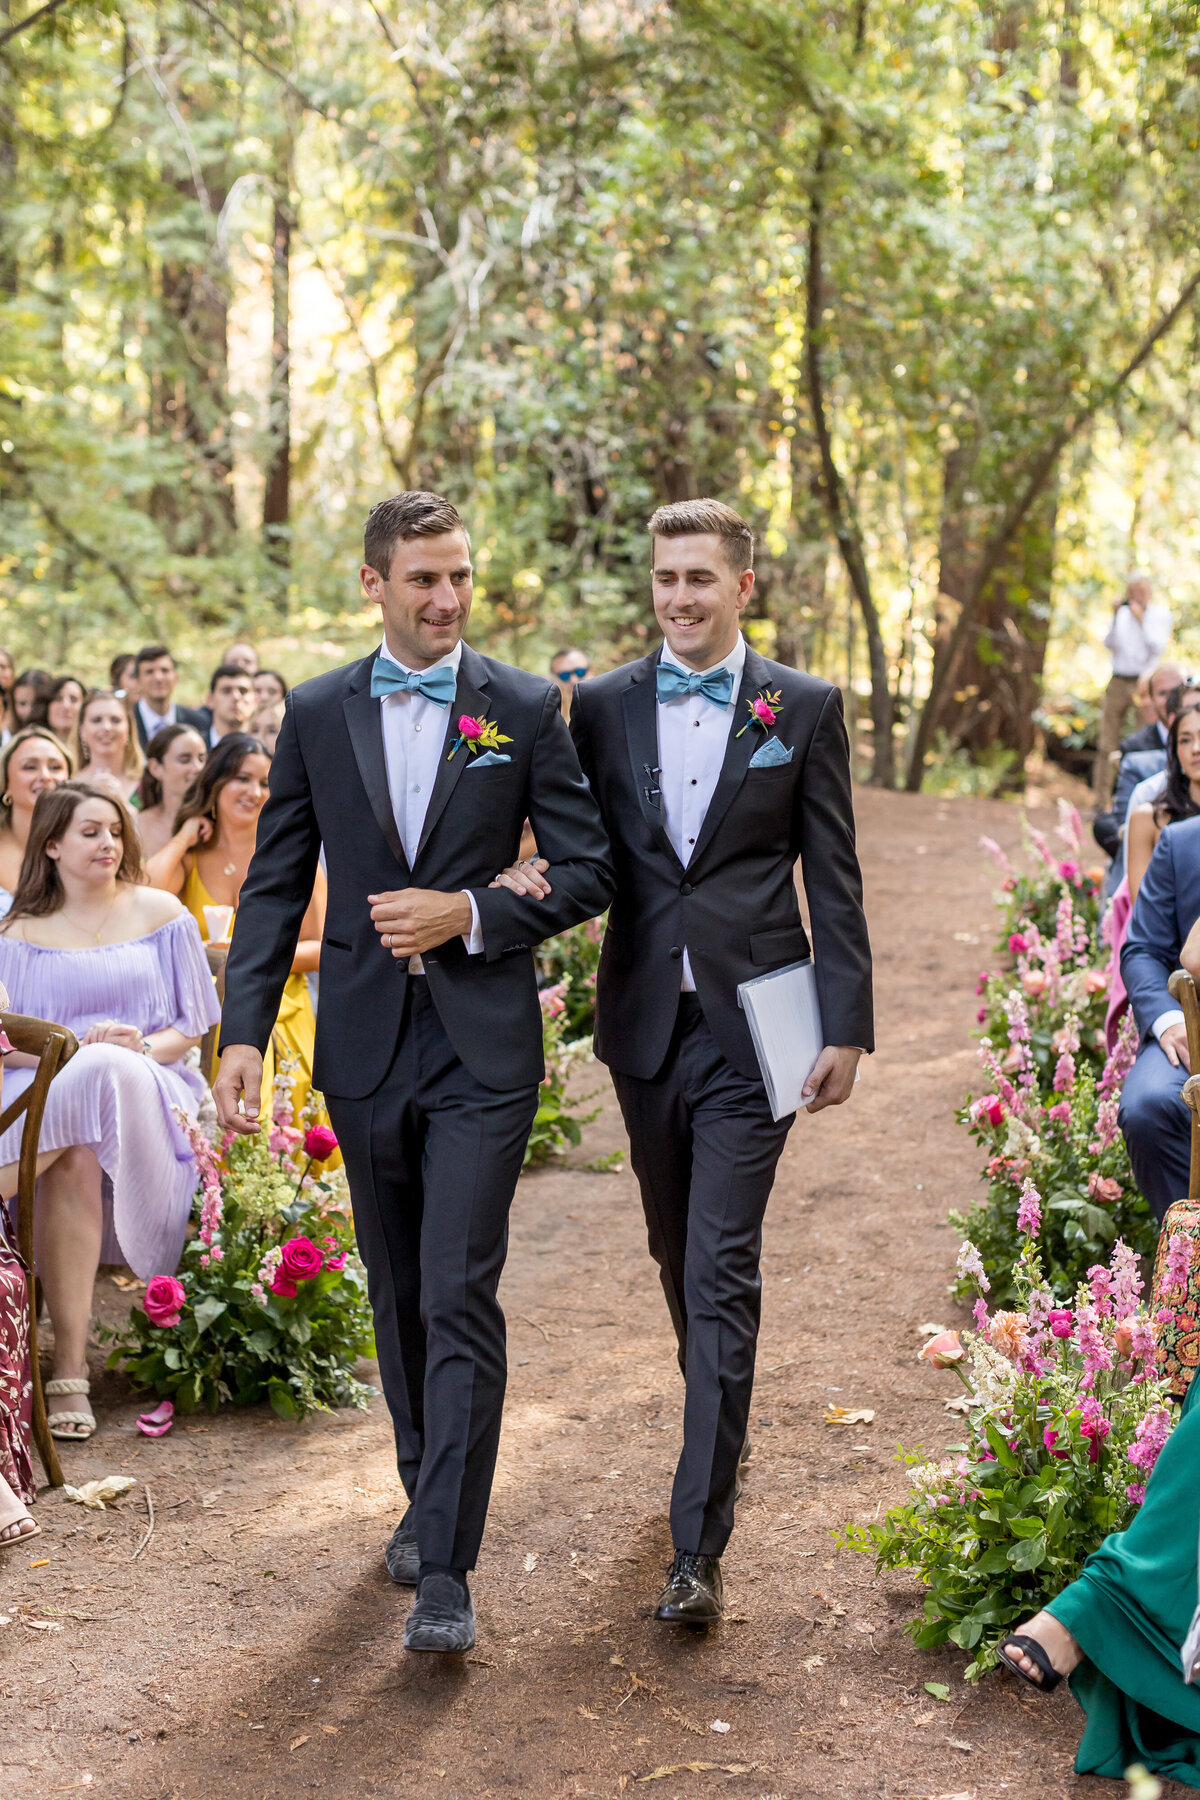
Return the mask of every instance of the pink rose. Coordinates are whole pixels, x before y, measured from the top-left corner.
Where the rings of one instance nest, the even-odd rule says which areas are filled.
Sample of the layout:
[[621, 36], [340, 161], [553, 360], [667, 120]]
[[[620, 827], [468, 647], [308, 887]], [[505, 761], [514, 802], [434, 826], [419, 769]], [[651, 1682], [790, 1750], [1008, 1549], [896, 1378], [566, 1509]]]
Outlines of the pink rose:
[[1017, 932], [1010, 935], [1008, 942], [1008, 948], [1014, 955], [1026, 953], [1030, 947], [1028, 941], [1023, 934]]
[[1047, 986], [1048, 978], [1044, 969], [1028, 969], [1022, 977], [1022, 985], [1027, 995], [1031, 998], [1038, 998], [1043, 994]]
[[292, 1281], [308, 1280], [320, 1273], [322, 1266], [321, 1252], [307, 1236], [297, 1236], [283, 1245], [279, 1272]]
[[752, 704], [752, 710], [756, 718], [769, 727], [775, 723], [776, 713], [764, 699], [758, 697]]
[[304, 1152], [309, 1159], [319, 1162], [330, 1158], [338, 1150], [338, 1139], [330, 1127], [323, 1125], [316, 1125], [309, 1128], [304, 1137]]
[[295, 1281], [290, 1279], [284, 1272], [281, 1265], [275, 1272], [270, 1285], [270, 1291], [279, 1297], [294, 1298], [297, 1293], [297, 1286]]
[[1071, 1336], [1073, 1328], [1073, 1313], [1068, 1309], [1050, 1309], [1047, 1316], [1052, 1334], [1056, 1339], [1063, 1340]]
[[145, 1312], [152, 1325], [162, 1328], [173, 1327], [179, 1323], [182, 1308], [186, 1304], [187, 1294], [181, 1282], [173, 1276], [155, 1276], [148, 1284], [143, 1302]]
[[977, 1022], [982, 1023], [986, 1022], [988, 1015], [988, 1011], [986, 1007], [979, 1007], [977, 1014]]
[[344, 1269], [347, 1259], [347, 1252], [342, 1252], [336, 1255], [330, 1255], [325, 1258], [324, 1267], [328, 1270], [339, 1272]]
[[464, 714], [458, 718], [458, 729], [461, 736], [465, 741], [472, 742], [478, 740], [483, 734], [484, 724], [482, 720]]
[[1059, 862], [1057, 870], [1060, 879], [1067, 883], [1078, 884], [1080, 880], [1080, 871], [1077, 863], [1069, 860]]
[[1043, 1436], [1044, 1446], [1054, 1458], [1063, 1458], [1069, 1456], [1069, 1450], [1056, 1450], [1054, 1447], [1061, 1434], [1047, 1425], [1044, 1431]]
[[964, 1361], [966, 1351], [960, 1340], [958, 1332], [953, 1330], [944, 1332], [930, 1339], [918, 1353], [918, 1360], [927, 1360], [936, 1368], [943, 1369]]
[[1108, 987], [1108, 972], [1104, 969], [1089, 969], [1085, 975], [1085, 989], [1090, 994], [1096, 994], [1106, 992]]
[[1120, 1182], [1113, 1178], [1100, 1176], [1098, 1172], [1093, 1171], [1088, 1180], [1088, 1197], [1098, 1203], [1108, 1205], [1114, 1204], [1121, 1198], [1122, 1190]]

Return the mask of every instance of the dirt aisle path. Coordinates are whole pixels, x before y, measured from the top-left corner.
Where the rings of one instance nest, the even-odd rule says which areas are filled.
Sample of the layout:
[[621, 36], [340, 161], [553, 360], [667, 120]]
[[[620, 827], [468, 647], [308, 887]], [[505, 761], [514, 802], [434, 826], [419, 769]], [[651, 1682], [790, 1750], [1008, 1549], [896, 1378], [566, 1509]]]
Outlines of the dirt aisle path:
[[[725, 1566], [730, 1618], [708, 1639], [672, 1635], [648, 1617], [670, 1550], [664, 1512], [679, 1435], [682, 1391], [630, 1175], [552, 1171], [521, 1183], [505, 1285], [512, 1376], [500, 1471], [476, 1591], [481, 1643], [466, 1663], [404, 1657], [399, 1641], [408, 1599], [385, 1579], [379, 1552], [401, 1505], [382, 1407], [293, 1427], [261, 1415], [200, 1420], [156, 1444], [137, 1439], [126, 1391], [106, 1377], [100, 1437], [67, 1457], [68, 1480], [125, 1471], [150, 1484], [157, 1524], [141, 1560], [130, 1560], [147, 1523], [142, 1485], [118, 1513], [86, 1514], [51, 1494], [37, 1508], [46, 1535], [0, 1561], [0, 1793], [15, 1800], [86, 1791], [134, 1800], [272, 1800], [284, 1794], [546, 1800], [642, 1793], [662, 1799], [883, 1796], [890, 1800], [1032, 1800], [1112, 1789], [1070, 1775], [1078, 1715], [1065, 1693], [1042, 1705], [999, 1675], [975, 1693], [960, 1682], [961, 1655], [915, 1653], [900, 1629], [918, 1608], [908, 1581], [876, 1581], [865, 1559], [835, 1550], [830, 1531], [848, 1517], [866, 1518], [903, 1489], [895, 1442], [941, 1449], [954, 1423], [941, 1407], [952, 1380], [915, 1363], [922, 1321], [956, 1319], [946, 1295], [954, 1248], [944, 1215], [974, 1187], [976, 1160], [951, 1111], [973, 1074], [973, 982], [994, 932], [990, 871], [974, 847], [982, 830], [1014, 846], [1020, 817], [1004, 804], [861, 794], [860, 823], [878, 977], [879, 1049], [847, 1109], [796, 1123], [766, 1225], [763, 1328], [752, 1430], [757, 1455]], [[837, 1430], [821, 1423], [827, 1401], [876, 1409], [872, 1426]], [[624, 1141], [610, 1098], [583, 1151], [591, 1157]], [[950, 1684], [948, 1704], [929, 1697], [927, 1680]], [[122, 1298], [104, 1283], [108, 1311]]]

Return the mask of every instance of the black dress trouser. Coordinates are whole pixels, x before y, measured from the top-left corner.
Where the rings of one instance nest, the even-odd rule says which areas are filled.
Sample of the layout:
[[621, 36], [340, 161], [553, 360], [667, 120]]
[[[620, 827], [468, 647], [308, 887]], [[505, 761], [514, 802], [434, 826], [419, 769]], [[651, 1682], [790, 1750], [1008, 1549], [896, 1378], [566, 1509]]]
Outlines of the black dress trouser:
[[359, 1248], [367, 1270], [381, 1380], [395, 1429], [400, 1477], [414, 1508], [420, 1560], [461, 1569], [474, 1568], [483, 1533], [495, 1465], [507, 1375], [505, 1321], [496, 1296], [507, 1248], [507, 1220], [538, 1100], [536, 1085], [498, 1092], [485, 1087], [458, 1061], [441, 1024], [423, 976], [409, 978], [396, 1060], [378, 1089], [364, 1100], [325, 1096], [347, 1169]]
[[760, 1259], [762, 1222], [779, 1158], [795, 1115], [773, 1121], [762, 1082], [742, 1075], [727, 1062], [710, 1031], [696, 996], [685, 992], [664, 1066], [651, 1081], [614, 1073], [613, 1080], [630, 1139], [632, 1164], [640, 1186], [649, 1239], [676, 1332], [686, 1385], [683, 1446], [673, 1486], [670, 1515], [673, 1543], [679, 1549], [716, 1556], [724, 1550], [733, 1526], [737, 1465], [749, 1418], [761, 1298]]

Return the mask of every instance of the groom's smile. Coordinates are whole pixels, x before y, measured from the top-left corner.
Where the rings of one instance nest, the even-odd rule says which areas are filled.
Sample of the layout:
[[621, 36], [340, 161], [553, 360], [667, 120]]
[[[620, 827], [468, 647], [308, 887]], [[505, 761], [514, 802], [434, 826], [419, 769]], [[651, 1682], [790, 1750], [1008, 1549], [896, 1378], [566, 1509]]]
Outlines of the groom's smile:
[[469, 543], [464, 531], [455, 531], [398, 540], [392, 547], [390, 555], [378, 558], [389, 566], [382, 570], [365, 563], [359, 573], [366, 596], [381, 606], [388, 651], [407, 668], [418, 670], [431, 666], [456, 648], [465, 628], [472, 602], [472, 573]]

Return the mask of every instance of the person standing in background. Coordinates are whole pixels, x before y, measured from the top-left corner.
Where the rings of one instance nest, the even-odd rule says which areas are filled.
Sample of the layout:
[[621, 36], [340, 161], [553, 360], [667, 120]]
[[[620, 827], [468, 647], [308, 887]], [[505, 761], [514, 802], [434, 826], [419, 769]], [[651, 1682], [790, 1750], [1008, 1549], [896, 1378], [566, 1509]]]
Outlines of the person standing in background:
[[550, 664], [550, 671], [558, 686], [561, 710], [565, 718], [569, 718], [572, 698], [580, 681], [586, 679], [590, 673], [590, 658], [584, 653], [570, 647], [556, 653]]
[[249, 641], [243, 638], [235, 639], [228, 647], [223, 658], [223, 663], [241, 669], [252, 678], [258, 674], [260, 665], [257, 651]]
[[140, 696], [136, 676], [136, 656], [131, 653], [122, 652], [114, 656], [110, 664], [110, 676], [109, 685], [119, 698], [125, 699], [132, 706]]
[[207, 734], [209, 747], [214, 748], [221, 738], [234, 732], [247, 733], [256, 708], [252, 676], [237, 665], [226, 662], [220, 665], [212, 676], [208, 698], [211, 722]]
[[1114, 618], [1104, 641], [1112, 656], [1112, 674], [1103, 698], [1098, 745], [1094, 768], [1094, 796], [1097, 812], [1108, 811], [1114, 776], [1114, 758], [1120, 746], [1125, 718], [1135, 695], [1139, 677], [1161, 657], [1172, 632], [1172, 618], [1169, 608], [1151, 600], [1151, 582], [1145, 571], [1135, 570], [1128, 579], [1123, 597], [1114, 610]]
[[182, 723], [204, 734], [211, 727], [211, 718], [207, 723], [199, 711], [175, 705], [173, 698], [179, 675], [169, 646], [153, 643], [140, 648], [135, 661], [136, 684], [139, 696], [132, 710], [140, 747], [145, 752], [151, 739], [165, 727]]

